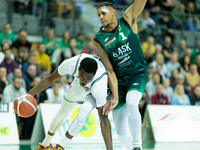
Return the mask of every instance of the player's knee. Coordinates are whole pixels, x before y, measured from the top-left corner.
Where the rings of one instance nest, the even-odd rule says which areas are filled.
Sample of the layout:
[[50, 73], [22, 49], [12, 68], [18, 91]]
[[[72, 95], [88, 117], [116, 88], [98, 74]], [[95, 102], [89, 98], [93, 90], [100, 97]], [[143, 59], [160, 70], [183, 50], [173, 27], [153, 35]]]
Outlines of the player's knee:
[[81, 126], [82, 125], [84, 125], [88, 116], [79, 116], [78, 114], [77, 119], [77, 124]]

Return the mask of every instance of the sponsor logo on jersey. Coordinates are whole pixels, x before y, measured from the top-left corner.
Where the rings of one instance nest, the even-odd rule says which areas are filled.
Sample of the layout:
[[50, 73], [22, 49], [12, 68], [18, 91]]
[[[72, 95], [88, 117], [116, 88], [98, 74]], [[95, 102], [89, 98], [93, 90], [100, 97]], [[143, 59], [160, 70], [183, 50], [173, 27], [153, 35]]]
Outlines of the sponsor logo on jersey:
[[126, 61], [131, 57], [129, 56], [127, 57], [126, 57], [118, 64], [120, 64]]
[[104, 46], [105, 48], [107, 46], [116, 40], [116, 37], [114, 37], [111, 41], [107, 42]]
[[103, 41], [105, 42], [110, 38], [108, 37]]
[[121, 61], [117, 64], [122, 68], [123, 67], [125, 67], [131, 64], [132, 62], [131, 58], [130, 60], [130, 55], [132, 52], [132, 50], [129, 45], [129, 42], [128, 42], [124, 44], [120, 47], [119, 46], [115, 52], [113, 52], [113, 56], [116, 61]]
[[[97, 127], [97, 123], [93, 114], [91, 112], [87, 119], [84, 125], [78, 133], [80, 136], [85, 137], [91, 137], [96, 133]], [[77, 116], [79, 112], [79, 108], [76, 108], [72, 113], [71, 118], [71, 122], [73, 122], [73, 121]]]

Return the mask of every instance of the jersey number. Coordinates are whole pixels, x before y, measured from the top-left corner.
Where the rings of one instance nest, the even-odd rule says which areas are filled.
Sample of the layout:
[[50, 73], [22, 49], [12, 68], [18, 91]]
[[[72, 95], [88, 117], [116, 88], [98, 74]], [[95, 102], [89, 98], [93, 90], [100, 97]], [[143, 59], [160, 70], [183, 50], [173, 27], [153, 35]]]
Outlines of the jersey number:
[[126, 38], [123, 32], [120, 32], [120, 34], [122, 37], [122, 41], [127, 39], [127, 36]]

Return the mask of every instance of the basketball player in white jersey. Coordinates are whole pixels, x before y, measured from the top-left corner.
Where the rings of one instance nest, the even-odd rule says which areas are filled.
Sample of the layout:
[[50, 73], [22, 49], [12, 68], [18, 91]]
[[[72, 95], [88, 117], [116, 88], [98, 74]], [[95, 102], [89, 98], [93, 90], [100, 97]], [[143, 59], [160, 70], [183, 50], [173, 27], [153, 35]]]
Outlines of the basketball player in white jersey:
[[57, 149], [64, 150], [64, 146], [68, 143], [84, 125], [88, 115], [89, 115], [93, 108], [97, 107], [101, 123], [101, 127], [102, 133], [107, 150], [112, 150], [112, 140], [110, 123], [107, 116], [102, 115], [102, 109], [106, 102], [107, 91], [107, 87], [108, 79], [106, 70], [104, 66], [100, 60], [91, 55], [87, 54], [83, 54], [73, 57], [62, 62], [58, 68], [50, 75], [45, 78], [31, 90], [27, 93], [33, 95], [33, 96], [49, 87], [55, 81], [64, 75], [69, 74], [73, 75], [74, 79], [64, 97], [64, 100], [59, 110], [53, 120], [50, 126], [48, 133], [42, 143], [39, 143], [37, 150], [41, 150], [50, 148], [52, 149], [51, 141], [54, 135], [59, 128], [61, 126], [62, 122], [73, 109], [78, 102], [84, 102], [79, 109], [79, 113], [77, 117], [73, 122], [66, 133], [60, 141], [60, 143], [56, 145], [53, 149]]

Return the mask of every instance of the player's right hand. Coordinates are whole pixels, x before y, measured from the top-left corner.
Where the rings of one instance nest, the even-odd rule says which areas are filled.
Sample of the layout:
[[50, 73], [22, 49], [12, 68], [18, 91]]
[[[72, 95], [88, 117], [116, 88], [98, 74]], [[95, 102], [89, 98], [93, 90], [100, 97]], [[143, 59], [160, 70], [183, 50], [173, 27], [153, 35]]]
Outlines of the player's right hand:
[[118, 103], [118, 99], [117, 98], [113, 98], [110, 100], [104, 105], [103, 110], [103, 115], [108, 115], [110, 112], [111, 111], [116, 107]]

